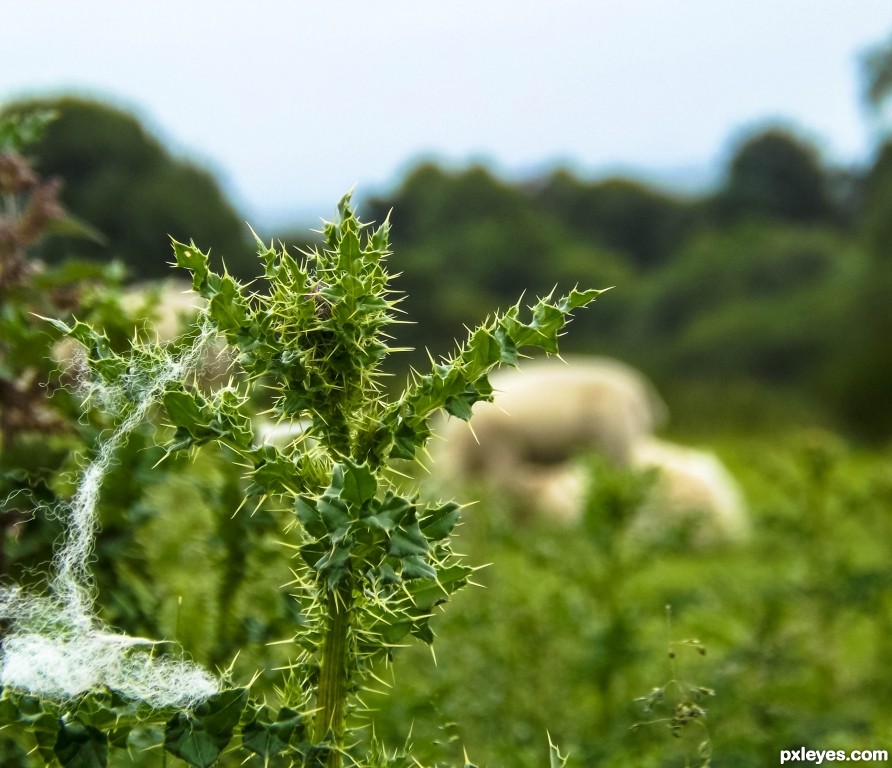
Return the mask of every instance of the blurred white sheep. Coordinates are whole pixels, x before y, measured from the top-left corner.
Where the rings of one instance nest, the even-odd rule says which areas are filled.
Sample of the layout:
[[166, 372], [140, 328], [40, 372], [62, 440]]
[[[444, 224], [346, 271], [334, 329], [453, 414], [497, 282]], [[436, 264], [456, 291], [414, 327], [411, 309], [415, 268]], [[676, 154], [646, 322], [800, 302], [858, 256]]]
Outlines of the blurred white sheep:
[[153, 337], [163, 341], [172, 339], [181, 332], [190, 321], [194, 320], [200, 310], [207, 306], [207, 301], [191, 289], [191, 283], [179, 280], [171, 280], [160, 283], [148, 283], [134, 285], [123, 292], [119, 300], [121, 308], [129, 316], [140, 319], [145, 330]]
[[665, 419], [666, 409], [652, 385], [637, 371], [618, 361], [606, 358], [571, 358], [568, 363], [555, 359], [531, 362], [518, 368], [500, 371], [491, 377], [496, 402], [475, 404], [470, 425], [452, 418], [437, 431], [446, 441], [435, 457], [443, 470], [466, 478], [478, 476], [497, 481], [514, 481], [519, 470], [537, 470], [551, 466], [560, 466], [579, 453], [596, 451], [616, 465], [630, 464], [633, 444], [640, 438], [652, 433]]
[[581, 520], [590, 479], [589, 472], [573, 458], [596, 453], [616, 467], [656, 471], [657, 476], [648, 498], [629, 527], [630, 536], [655, 541], [683, 525], [694, 545], [707, 546], [744, 541], [749, 529], [745, 506], [734, 478], [713, 453], [671, 444], [652, 435], [666, 418], [666, 409], [651, 383], [639, 371], [609, 358], [571, 358], [566, 362], [551, 359], [493, 375], [495, 403], [477, 403], [470, 424], [452, 418], [440, 426], [432, 450], [432, 472], [441, 482], [474, 481], [503, 496], [520, 515], [531, 514], [574, 524]]
[[[185, 330], [207, 304], [206, 300], [192, 290], [190, 283], [180, 280], [170, 280], [162, 282], [138, 284], [125, 289], [118, 298], [122, 322], [133, 322], [135, 329], [148, 338], [162, 342], [170, 341]], [[226, 374], [232, 362], [232, 357], [220, 346], [215, 346], [208, 352], [201, 366], [202, 381], [210, 382]], [[53, 349], [53, 359], [65, 370], [79, 367], [80, 344], [72, 338], [64, 338]]]
[[712, 452], [683, 446], [652, 437], [639, 440], [633, 448], [632, 466], [639, 469], [653, 469], [657, 471], [657, 478], [650, 496], [631, 524], [630, 533], [637, 539], [658, 540], [683, 524], [691, 534], [691, 544], [704, 547], [744, 542], [750, 534], [750, 525], [742, 494], [737, 483], [727, 468]]

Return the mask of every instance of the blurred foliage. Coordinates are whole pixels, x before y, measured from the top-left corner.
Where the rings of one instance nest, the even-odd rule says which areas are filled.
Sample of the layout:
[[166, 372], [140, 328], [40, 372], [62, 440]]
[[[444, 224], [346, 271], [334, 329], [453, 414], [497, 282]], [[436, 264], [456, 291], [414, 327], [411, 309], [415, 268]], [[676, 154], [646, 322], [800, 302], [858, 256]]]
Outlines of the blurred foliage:
[[[643, 369], [668, 393], [694, 384], [705, 397], [719, 399], [730, 388], [759, 390], [767, 411], [784, 415], [771, 404], [796, 397], [802, 405], [789, 412], [789, 423], [817, 422], [875, 439], [892, 435], [892, 402], [881, 393], [892, 385], [892, 362], [886, 341], [892, 328], [892, 306], [885, 300], [892, 278], [892, 259], [887, 258], [892, 240], [892, 145], [883, 149], [867, 170], [828, 168], [813, 144], [786, 129], [770, 128], [744, 138], [731, 156], [724, 180], [715, 192], [685, 199], [620, 178], [590, 184], [562, 169], [536, 182], [509, 185], [479, 166], [452, 171], [429, 164], [416, 167], [390, 195], [368, 201], [374, 219], [396, 207], [393, 238], [411, 296], [403, 308], [427, 330], [404, 327], [401, 341], [418, 349], [416, 360], [461, 332], [461, 318], [478, 317], [508, 301], [518, 285], [571, 287], [576, 281], [617, 286], [602, 302], [597, 318], [581, 318], [567, 346], [568, 351], [615, 355]], [[679, 411], [687, 402], [669, 403], [680, 422], [699, 411]]]
[[3, 113], [15, 115], [51, 110], [57, 117], [30, 149], [37, 171], [44, 176], [65, 179], [60, 198], [69, 212], [92, 227], [98, 235], [95, 243], [59, 238], [41, 244], [34, 253], [46, 262], [57, 263], [72, 255], [99, 261], [119, 260], [126, 265], [130, 274], [142, 279], [166, 277], [170, 273], [169, 238], [194, 238], [224, 252], [231, 272], [241, 275], [253, 268], [253, 248], [242, 220], [225, 198], [212, 174], [192, 163], [175, 157], [132, 115], [103, 103], [67, 97], [6, 105]]
[[892, 142], [887, 142], [880, 149], [875, 162], [866, 179], [863, 209], [858, 240], [863, 252], [863, 267], [855, 278], [846, 316], [840, 319], [837, 333], [839, 342], [832, 352], [832, 368], [828, 372], [827, 403], [841, 415], [843, 423], [853, 426], [862, 434], [878, 440], [888, 440], [892, 432], [892, 401], [889, 397], [892, 372], [892, 307], [888, 299], [892, 292]]
[[622, 253], [636, 267], [644, 269], [660, 266], [669, 260], [695, 224], [699, 215], [698, 207], [630, 180], [614, 179], [592, 184], [583, 183], [566, 170], [558, 170], [531, 189], [534, 206], [543, 213], [550, 215], [582, 239], [605, 249]]
[[[0, 503], [0, 575], [6, 576], [11, 568], [9, 548], [21, 535], [34, 509], [55, 500], [55, 480], [70, 451], [80, 445], [76, 401], [68, 396], [51, 356], [59, 336], [39, 318], [49, 316], [66, 316], [82, 304], [82, 296], [98, 283], [112, 284], [117, 277], [114, 267], [105, 270], [84, 263], [70, 262], [52, 269], [32, 260], [29, 254], [67, 214], [58, 201], [58, 183], [40, 178], [23, 155], [52, 118], [46, 113], [23, 119], [0, 119]], [[23, 548], [40, 550], [47, 540], [27, 540]]]
[[[620, 536], [624, 518], [633, 509], [643, 478], [596, 463], [591, 467], [597, 479], [586, 515], [584, 534], [548, 521], [520, 527], [500, 498], [487, 498], [469, 511], [460, 543], [472, 560], [493, 563], [474, 579], [486, 588], [458, 596], [453, 611], [437, 620], [437, 660], [422, 648], [407, 649], [386, 698], [376, 699], [378, 735], [396, 742], [406, 721], [411, 721], [419, 758], [458, 754], [463, 747], [487, 765], [542, 766], [541, 733], [546, 729], [570, 755], [569, 766], [694, 766], [705, 733], [699, 728], [673, 739], [670, 721], [635, 728], [660, 717], [641, 702], [668, 678], [667, 640], [675, 641], [677, 677], [691, 689], [708, 688], [716, 694], [700, 702], [715, 765], [750, 768], [773, 764], [781, 748], [855, 749], [884, 744], [892, 737], [887, 714], [892, 706], [892, 678], [885, 672], [892, 618], [892, 583], [888, 568], [892, 482], [889, 452], [866, 455], [827, 432], [800, 432], [728, 442], [720, 453], [743, 483], [754, 520], [755, 539], [743, 549], [692, 552], [668, 542], [645, 547]], [[667, 637], [664, 608], [673, 606], [672, 637]]]
[[[564, 350], [617, 355], [647, 371], [667, 395], [679, 430], [734, 433], [721, 454], [743, 481], [755, 520], [756, 540], [743, 551], [707, 553], [615, 546], [612, 532], [643, 480], [593, 465], [606, 495], [590, 503], [584, 536], [546, 526], [517, 529], [500, 498], [471, 508], [461, 543], [473, 563], [494, 563], [476, 577], [488, 588], [459, 595], [452, 613], [436, 620], [438, 664], [424, 647], [407, 649], [390, 698], [372, 698], [379, 737], [398, 749], [410, 723], [419, 758], [461, 757], [461, 744], [487, 764], [543, 765], [546, 728], [577, 765], [677, 766], [691, 755], [658, 728], [629, 728], [650, 718], [635, 701], [666, 680], [664, 605], [673, 604], [677, 637], [698, 636], [709, 653], [679, 656], [679, 676], [716, 690], [706, 707], [715, 763], [745, 768], [773, 763], [781, 747], [856, 748], [888, 742], [892, 692], [885, 670], [892, 634], [888, 549], [892, 484], [888, 448], [868, 454], [823, 432], [787, 437], [788, 426], [819, 422], [883, 443], [892, 432], [892, 143], [883, 144], [868, 168], [828, 169], [814, 145], [789, 131], [773, 128], [742, 138], [716, 191], [683, 198], [628, 179], [585, 180], [564, 169], [523, 184], [508, 184], [480, 166], [452, 171], [427, 163], [412, 170], [395, 190], [366, 202], [367, 217], [381, 222], [392, 207], [393, 267], [409, 297], [400, 306], [414, 324], [397, 328], [399, 342], [416, 347], [415, 362], [443, 350], [495, 307], [510, 305], [521, 287], [539, 293], [580, 284], [616, 285], [592, 314], [578, 318]], [[103, 327], [119, 349], [141, 324], [116, 297], [123, 275], [109, 260], [120, 257], [133, 278], [168, 276], [168, 234], [211, 244], [236, 276], [248, 265], [245, 229], [207, 173], [173, 158], [132, 117], [100, 104], [64, 98], [27, 105], [60, 113], [41, 141], [36, 122], [0, 135], [0, 151], [33, 158], [41, 175], [61, 175], [66, 209], [105, 241], [45, 238], [63, 217], [31, 219], [42, 227], [17, 229], [33, 193], [47, 183], [39, 174], [15, 192], [16, 217], [6, 212], [4, 250], [28, 268], [2, 285], [2, 472], [4, 576], [32, 584], [59, 534], [59, 523], [32, 511], [66, 496], [78, 458], [108, 424], [97, 418], [76, 422], [77, 405], [49, 357], [59, 335], [32, 315], [83, 319]], [[176, 638], [199, 663], [232, 668], [240, 679], [285, 661], [279, 645], [301, 618], [277, 575], [291, 564], [267, 510], [232, 517], [242, 493], [231, 464], [215, 456], [169, 459], [162, 474], [150, 471], [163, 453], [152, 434], [134, 433], [105, 489], [95, 571], [104, 620], [131, 633]], [[132, 765], [158, 765], [163, 734], [131, 742]], [[887, 46], [869, 60], [876, 103], [888, 97]], [[21, 744], [0, 741], [0, 764], [32, 766]], [[103, 267], [69, 260], [70, 255], [100, 259]], [[256, 690], [271, 691], [272, 678], [262, 676]]]
[[867, 52], [863, 60], [865, 86], [867, 100], [871, 106], [878, 109], [887, 99], [892, 91], [892, 37], [881, 44], [876, 45]]
[[791, 133], [778, 129], [768, 129], [744, 140], [736, 150], [730, 162], [724, 187], [714, 199], [713, 204], [720, 219], [730, 221], [759, 217], [805, 223], [821, 223], [833, 218], [834, 212], [829, 186], [830, 181], [816, 150]]
[[646, 280], [639, 292], [639, 311], [627, 330], [635, 336], [635, 355], [650, 360], [650, 367], [664, 378], [754, 379], [770, 383], [792, 383], [807, 391], [828, 362], [824, 353], [832, 347], [840, 321], [845, 321], [846, 301], [853, 291], [851, 284], [863, 268], [863, 259], [842, 236], [830, 230], [786, 224], [760, 224], [750, 221], [728, 228], [705, 231], [688, 243], [669, 270], [657, 280]]
[[[712, 192], [681, 196], [628, 179], [583, 180], [565, 168], [521, 183], [506, 183], [481, 165], [449, 170], [428, 162], [415, 167], [392, 192], [365, 201], [366, 216], [380, 223], [391, 209], [399, 210], [392, 223], [395, 260], [407, 298], [400, 306], [409, 322], [394, 329], [398, 343], [416, 350], [400, 362], [425, 365], [427, 350], [440, 351], [495, 309], [508, 307], [520, 291], [570, 290], [577, 284], [614, 285], [617, 290], [604, 298], [596, 316], [581, 317], [567, 351], [612, 354], [642, 368], [666, 392], [682, 392], [689, 383], [710, 398], [729, 388], [759, 390], [768, 413], [795, 394], [801, 404], [788, 420], [800, 423], [802, 417], [876, 440], [892, 433], [892, 403], [882, 395], [892, 382], [892, 353], [885, 342], [892, 327], [892, 305], [885, 299], [892, 284], [892, 144], [882, 145], [869, 168], [828, 168], [815, 144], [786, 128], [768, 127], [742, 137], [732, 149], [721, 183]], [[50, 262], [72, 255], [100, 258], [121, 257], [134, 279], [168, 275], [167, 235], [208, 243], [234, 276], [248, 276], [246, 230], [207, 173], [174, 158], [132, 116], [100, 104], [70, 98], [30, 102], [27, 110], [53, 108], [59, 117], [30, 151], [43, 174], [59, 174], [66, 180], [60, 198], [78, 221], [106, 243], [59, 237], [36, 244], [35, 254]], [[865, 73], [881, 82], [889, 51], [881, 45], [865, 60]], [[304, 249], [313, 243], [291, 229], [279, 237]], [[700, 411], [684, 413], [685, 399], [671, 405], [679, 422]]]

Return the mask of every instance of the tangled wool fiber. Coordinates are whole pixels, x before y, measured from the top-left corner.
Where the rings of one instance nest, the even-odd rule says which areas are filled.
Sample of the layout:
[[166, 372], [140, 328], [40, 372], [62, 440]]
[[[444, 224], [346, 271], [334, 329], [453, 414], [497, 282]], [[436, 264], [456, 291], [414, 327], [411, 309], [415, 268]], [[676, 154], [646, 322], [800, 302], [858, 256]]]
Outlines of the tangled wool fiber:
[[100, 621], [95, 612], [95, 591], [88, 563], [94, 547], [100, 489], [117, 450], [140, 423], [170, 383], [187, 379], [195, 370], [215, 333], [206, 322], [192, 345], [178, 356], [165, 346], [153, 347], [140, 372], [132, 369], [119, 382], [87, 384], [86, 396], [107, 407], [130, 403], [124, 419], [101, 446], [94, 460], [86, 467], [73, 498], [54, 512], [65, 522], [65, 533], [53, 561], [54, 573], [46, 596], [31, 595], [16, 587], [0, 589], [0, 617], [10, 624], [0, 656], [0, 681], [3, 685], [56, 699], [66, 699], [90, 690], [108, 688], [156, 707], [190, 707], [219, 691], [219, 680], [192, 663], [153, 655], [158, 642], [114, 633]]
[[2, 681], [8, 686], [62, 701], [83, 692], [106, 687], [126, 697], [142, 701], [156, 708], [193, 706], [217, 692], [219, 686], [215, 679], [196, 665], [163, 657], [154, 657], [150, 651], [158, 642], [104, 631], [96, 620], [88, 631], [65, 632], [64, 628], [56, 628], [56, 635], [17, 631], [4, 640]]

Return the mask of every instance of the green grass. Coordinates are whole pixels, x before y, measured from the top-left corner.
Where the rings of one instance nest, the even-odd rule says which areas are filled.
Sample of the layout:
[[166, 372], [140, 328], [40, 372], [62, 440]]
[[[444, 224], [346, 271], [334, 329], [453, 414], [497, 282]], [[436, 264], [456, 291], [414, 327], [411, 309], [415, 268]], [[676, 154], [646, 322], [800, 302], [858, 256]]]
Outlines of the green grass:
[[757, 533], [747, 547], [706, 553], [621, 549], [610, 554], [579, 532], [542, 524], [516, 529], [507, 510], [491, 499], [471, 509], [459, 543], [473, 562], [492, 564], [477, 576], [484, 588], [464, 592], [437, 622], [436, 664], [426, 648], [408, 648], [398, 665], [391, 693], [378, 701], [377, 730], [396, 740], [412, 722], [416, 753], [422, 759], [459, 755], [462, 747], [481, 765], [543, 766], [547, 760], [547, 731], [571, 756], [570, 766], [697, 765], [696, 748], [705, 732], [691, 727], [691, 738], [674, 739], [667, 728], [657, 725], [630, 731], [633, 725], [654, 718], [633, 701], [670, 678], [664, 605], [673, 605], [672, 639], [699, 638], [707, 655], [681, 648], [676, 660], [679, 679], [716, 689], [705, 705], [714, 766], [773, 765], [781, 748], [851, 749], [889, 744], [892, 685], [886, 662], [892, 649], [892, 579], [888, 567], [888, 543], [892, 538], [892, 477], [888, 452], [857, 452], [824, 433], [810, 433], [779, 441], [747, 439], [726, 442], [722, 455], [743, 482]]
[[[671, 679], [665, 606], [672, 604], [671, 640], [699, 639], [707, 655], [677, 645], [677, 680], [714, 689], [716, 695], [703, 702], [714, 765], [747, 768], [775, 764], [782, 748], [848, 749], [882, 747], [892, 742], [892, 677], [887, 670], [892, 651], [892, 579], [888, 565], [892, 526], [892, 464], [890, 451], [856, 449], [824, 432], [803, 432], [781, 438], [728, 437], [714, 442], [744, 488], [756, 532], [751, 544], [735, 549], [707, 552], [608, 546], [583, 530], [538, 523], [518, 527], [500, 499], [486, 498], [466, 510], [457, 546], [474, 565], [490, 564], [473, 576], [481, 586], [464, 589], [434, 621], [436, 660], [427, 646], [417, 642], [397, 651], [395, 666], [377, 672], [391, 686], [386, 695], [365, 694], [364, 701], [374, 712], [375, 733], [392, 747], [402, 746], [410, 730], [416, 758], [425, 762], [460, 762], [464, 749], [477, 766], [547, 766], [549, 735], [570, 757], [569, 766], [698, 766], [697, 748], [707, 734], [700, 726], [688, 727], [677, 740], [663, 723], [632, 729], [667, 712], [646, 712], [637, 699]], [[155, 616], [156, 626], [123, 627], [178, 638], [200, 663], [226, 665], [240, 646], [235, 672], [240, 679], [280, 661], [283, 649], [266, 643], [288, 636], [299, 617], [281, 585], [290, 560], [262, 513], [241, 522], [251, 547], [228, 604], [223, 585], [233, 548], [219, 537], [231, 512], [225, 489], [228, 465], [210, 453], [144, 488], [131, 513], [132, 537], [114, 566], [125, 583], [101, 599], [121, 625], [128, 619], [126, 601], [145, 603], [132, 615]], [[133, 760], [133, 765], [160, 766], [160, 749]], [[259, 679], [253, 691], [272, 695], [272, 680]], [[589, 510], [588, 530], [599, 527], [598, 510]], [[474, 498], [476, 489], [454, 489], [458, 498]], [[106, 580], [111, 564], [99, 561], [96, 566]]]

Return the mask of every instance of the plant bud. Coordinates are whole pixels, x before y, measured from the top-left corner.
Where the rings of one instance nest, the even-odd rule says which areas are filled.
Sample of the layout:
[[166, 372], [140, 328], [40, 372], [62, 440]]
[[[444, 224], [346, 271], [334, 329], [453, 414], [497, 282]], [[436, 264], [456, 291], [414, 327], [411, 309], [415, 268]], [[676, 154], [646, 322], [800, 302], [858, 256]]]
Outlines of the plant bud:
[[331, 316], [331, 306], [327, 299], [321, 295], [321, 291], [328, 287], [323, 281], [316, 282], [311, 290], [311, 294], [315, 303], [315, 314], [322, 320], [328, 320]]

